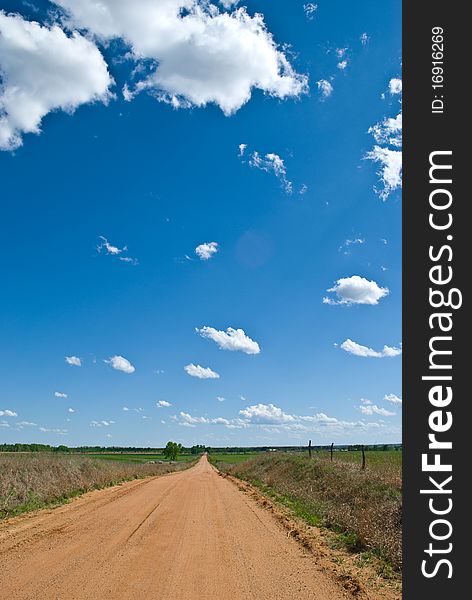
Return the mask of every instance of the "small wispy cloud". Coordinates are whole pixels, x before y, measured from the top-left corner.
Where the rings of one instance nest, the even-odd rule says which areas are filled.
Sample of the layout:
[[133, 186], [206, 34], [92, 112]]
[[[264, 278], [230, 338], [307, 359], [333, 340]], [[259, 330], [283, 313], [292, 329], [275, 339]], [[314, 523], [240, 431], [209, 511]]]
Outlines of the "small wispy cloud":
[[73, 366], [82, 366], [82, 362], [80, 358], [75, 356], [65, 356], [65, 362], [70, 365]]
[[325, 79], [322, 79], [316, 82], [316, 83], [322, 99], [324, 100], [328, 98], [332, 95], [333, 91], [333, 86], [329, 81]]
[[173, 405], [167, 401], [163, 400], [159, 400], [156, 404], [156, 406], [159, 408], [166, 407], [170, 407]]
[[354, 245], [362, 245], [366, 242], [364, 238], [357, 237], [357, 238], [350, 239], [346, 239], [341, 246], [339, 246], [338, 250], [339, 252], [344, 251], [342, 252], [346, 255], [352, 254], [351, 253], [350, 247]]
[[390, 358], [398, 356], [402, 353], [401, 347], [393, 347], [385, 345], [382, 350], [378, 351], [366, 346], [357, 343], [348, 338], [340, 346], [344, 351], [358, 357], [371, 358]]
[[74, 409], [70, 407], [68, 409], [69, 414], [70, 413], [74, 413], [76, 412], [75, 409]]
[[[269, 153], [262, 155], [257, 151], [253, 151], [249, 156], [248, 163], [251, 167], [256, 168], [265, 172], [274, 174], [280, 182], [282, 187], [287, 194], [292, 194], [293, 190], [293, 183], [287, 179], [287, 172], [284, 160], [277, 153]], [[242, 162], [246, 162], [244, 159], [247, 144], [240, 144], [238, 156]]]
[[387, 394], [384, 396], [384, 400], [388, 402], [390, 402], [396, 405], [402, 405], [402, 398], [401, 398], [396, 395], [391, 393], [392, 394]]
[[251, 166], [266, 172], [270, 172], [274, 173], [281, 183], [282, 187], [287, 194], [292, 194], [292, 182], [287, 179], [287, 173], [284, 161], [277, 153], [268, 153], [262, 156], [256, 151], [254, 151], [249, 162]]
[[184, 368], [188, 375], [198, 378], [203, 379], [216, 379], [220, 377], [220, 375], [208, 367], [203, 367], [192, 363], [185, 366]]
[[309, 20], [313, 20], [315, 16], [315, 14], [318, 8], [318, 5], [313, 3], [307, 3], [303, 5], [303, 9], [307, 19]]
[[368, 43], [369, 39], [370, 39], [367, 33], [365, 32], [363, 32], [360, 37], [361, 44], [364, 46]]
[[128, 251], [128, 247], [124, 246], [121, 248], [110, 243], [106, 237], [102, 236], [98, 236], [101, 241], [96, 248], [98, 253], [106, 252], [105, 254], [113, 256], [118, 257], [120, 261], [128, 263], [135, 265], [140, 264], [136, 258], [127, 256], [120, 256]]
[[224, 402], [225, 400], [225, 398], [221, 396], [217, 396], [216, 399], [220, 402]]
[[376, 414], [382, 416], [386, 417], [395, 416], [396, 413], [389, 411], [386, 409], [378, 406], [372, 403], [367, 404], [363, 403], [358, 408], [362, 414], [369, 416]]
[[66, 393], [62, 392], [60, 392], [56, 391], [55, 393], [54, 391], [54, 396], [58, 398], [66, 398], [69, 396]]
[[109, 427], [109, 426], [114, 424], [116, 422], [112, 420], [102, 420], [98, 421], [94, 420], [90, 422], [90, 427], [98, 428], [105, 427]]
[[0, 416], [5, 417], [17, 417], [18, 415], [16, 412], [9, 409], [3, 409], [5, 410], [0, 410]]

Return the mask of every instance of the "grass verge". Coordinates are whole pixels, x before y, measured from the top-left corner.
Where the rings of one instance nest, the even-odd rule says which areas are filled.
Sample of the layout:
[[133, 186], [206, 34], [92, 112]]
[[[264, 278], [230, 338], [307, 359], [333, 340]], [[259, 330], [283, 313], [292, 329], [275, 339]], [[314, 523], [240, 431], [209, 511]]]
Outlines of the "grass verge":
[[324, 527], [335, 533], [330, 539], [333, 545], [359, 554], [359, 560], [376, 562], [378, 569], [385, 578], [396, 577], [402, 566], [402, 540], [401, 517], [402, 512], [401, 489], [401, 471], [398, 464], [378, 466], [362, 471], [354, 464], [348, 461], [336, 460], [332, 462], [324, 456], [316, 456], [312, 459], [302, 454], [281, 453], [277, 454], [263, 454], [251, 460], [237, 464], [216, 463], [217, 467], [222, 471], [249, 482], [277, 503], [286, 507], [297, 517], [312, 525]]
[[186, 462], [159, 464], [128, 463], [123, 461], [103, 461], [87, 457], [45, 453], [31, 454], [0, 454], [0, 520], [41, 508], [57, 506], [86, 492], [114, 485], [134, 479], [160, 475], [189, 467], [194, 462]]

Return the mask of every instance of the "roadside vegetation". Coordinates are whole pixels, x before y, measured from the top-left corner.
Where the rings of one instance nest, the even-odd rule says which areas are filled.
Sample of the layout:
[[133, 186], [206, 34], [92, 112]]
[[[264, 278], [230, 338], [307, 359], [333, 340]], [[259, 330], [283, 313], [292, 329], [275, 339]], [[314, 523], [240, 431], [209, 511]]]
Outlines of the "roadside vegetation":
[[34, 453], [0, 453], [0, 519], [48, 506], [60, 504], [85, 492], [117, 484], [129, 480], [159, 475], [187, 468], [196, 457], [189, 455], [187, 461], [155, 463], [148, 455], [145, 463], [126, 460], [98, 460], [88, 456], [47, 452], [38, 452]]
[[402, 566], [402, 506], [401, 451], [383, 451], [366, 452], [366, 468], [361, 470], [361, 452], [335, 452], [331, 462], [329, 452], [313, 452], [312, 459], [305, 453], [288, 453], [284, 452], [264, 453], [245, 461], [218, 461], [218, 455], [212, 455], [212, 462], [222, 471], [249, 482], [258, 488], [275, 502], [286, 507], [295, 515], [311, 525], [325, 527], [334, 532], [333, 543], [359, 554], [359, 563], [373, 560], [383, 576], [396, 577]]

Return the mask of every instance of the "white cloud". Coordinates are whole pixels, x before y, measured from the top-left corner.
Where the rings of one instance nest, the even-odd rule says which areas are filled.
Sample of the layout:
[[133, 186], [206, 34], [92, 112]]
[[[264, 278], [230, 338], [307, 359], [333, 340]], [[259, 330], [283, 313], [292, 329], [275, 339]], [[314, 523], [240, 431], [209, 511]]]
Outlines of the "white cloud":
[[351, 253], [349, 249], [350, 246], [355, 245], [362, 245], [366, 242], [364, 238], [355, 238], [353, 239], [346, 239], [343, 243], [338, 249], [339, 253], [340, 252], [344, 250], [343, 254], [347, 255]]
[[75, 409], [71, 408], [68, 408], [68, 412], [71, 413], [75, 413]]
[[5, 417], [16, 417], [18, 416], [16, 412], [9, 409], [3, 409], [5, 410], [0, 410], [0, 416]]
[[128, 100], [145, 89], [153, 94], [157, 100], [169, 103], [175, 108], [196, 106], [201, 107], [214, 102], [227, 115], [234, 113], [250, 99], [253, 89], [259, 89], [271, 96], [280, 98], [297, 97], [307, 90], [307, 78], [295, 72], [284, 53], [278, 49], [260, 14], [250, 16], [244, 7], [230, 13], [220, 12], [214, 4], [200, 0], [133, 0], [100, 0], [55, 0], [56, 3], [69, 11], [69, 23], [76, 28], [86, 28], [102, 42], [115, 38], [122, 38], [128, 43], [130, 50], [129, 56], [138, 62], [148, 59], [152, 69], [132, 86], [127, 84], [123, 92]]
[[8, 422], [3, 420], [1, 421], [0, 422], [0, 427], [9, 428], [10, 426]]
[[120, 248], [109, 243], [107, 239], [103, 236], [99, 236], [100, 242], [97, 247], [97, 252], [101, 252], [104, 248], [107, 254], [115, 255], [119, 255], [127, 250], [127, 246]]
[[377, 144], [384, 144], [391, 145], [398, 148], [402, 147], [402, 112], [399, 112], [395, 118], [386, 118], [382, 121], [369, 128], [368, 133], [372, 134]]
[[172, 404], [164, 400], [161, 400], [157, 402], [156, 405], [158, 408], [165, 407], [171, 407], [172, 405]]
[[322, 80], [317, 81], [318, 90], [320, 91], [322, 98], [323, 99], [330, 97], [333, 92], [333, 87], [331, 83], [327, 80], [326, 79], [322, 79]]
[[90, 426], [93, 427], [99, 428], [103, 427], [107, 427], [115, 423], [115, 421], [111, 420], [104, 420], [98, 421], [94, 420], [90, 422]]
[[204, 326], [203, 328], [195, 330], [203, 337], [212, 340], [218, 345], [220, 349], [234, 351], [240, 351], [249, 354], [256, 354], [260, 353], [260, 348], [258, 343], [245, 334], [244, 330], [240, 329], [236, 329], [229, 327], [224, 331], [216, 330], [215, 328]]
[[402, 79], [398, 78], [392, 78], [389, 82], [389, 91], [391, 95], [403, 94], [402, 93]]
[[195, 252], [201, 260], [209, 260], [213, 255], [217, 253], [219, 249], [217, 242], [210, 242], [208, 243], [204, 243], [199, 245], [195, 248]]
[[221, 396], [217, 396], [216, 399], [220, 402], [224, 402], [225, 400], [225, 398]]
[[127, 406], [123, 406], [122, 410], [126, 412], [130, 410], [129, 409]]
[[228, 10], [235, 6], [239, 3], [240, 0], [219, 0], [219, 2], [224, 8]]
[[365, 46], [368, 42], [369, 41], [369, 37], [367, 33], [365, 32], [361, 34], [360, 38], [361, 44]]
[[20, 427], [29, 427], [27, 426], [36, 427], [37, 425], [37, 424], [33, 422], [25, 421], [21, 421], [16, 424]]
[[220, 377], [220, 375], [208, 367], [206, 368], [192, 363], [185, 366], [184, 368], [188, 375], [202, 379], [216, 379]]
[[49, 27], [25, 20], [19, 15], [12, 15], [0, 10], [0, 71], [2, 75], [0, 90], [0, 150], [14, 150], [22, 145], [22, 136], [26, 133], [40, 133], [42, 118], [52, 111], [61, 110], [71, 113], [82, 104], [98, 101], [107, 103], [111, 96], [108, 88], [113, 82], [108, 72], [107, 66], [100, 52], [93, 42], [76, 32], [69, 37], [56, 24]]
[[114, 369], [121, 371], [125, 373], [130, 374], [135, 371], [135, 367], [125, 358], [119, 355], [111, 356], [110, 359], [103, 361], [108, 364]]
[[303, 5], [303, 9], [306, 16], [308, 20], [313, 20], [316, 12], [318, 8], [318, 5], [313, 3], [307, 3]]
[[39, 427], [39, 430], [42, 432], [56, 433], [60, 435], [66, 435], [68, 432], [68, 430], [66, 429], [55, 428]]
[[396, 405], [402, 405], [402, 398], [401, 398], [394, 394], [387, 394], [384, 396], [384, 400], [392, 403]]
[[395, 416], [394, 412], [389, 411], [374, 404], [370, 404], [368, 405], [364, 404], [360, 406], [359, 405], [359, 409], [362, 414], [370, 416], [376, 414], [386, 417]]
[[67, 394], [62, 392], [56, 392], [58, 391], [54, 392], [54, 396], [60, 398], [67, 398], [68, 396]]
[[140, 264], [136, 258], [127, 256], [119, 256], [129, 250], [127, 246], [120, 248], [109, 243], [107, 239], [103, 236], [98, 236], [101, 241], [96, 248], [98, 253], [100, 253], [104, 250], [107, 255], [116, 256], [120, 261], [128, 263], [135, 265]]
[[380, 178], [382, 184], [382, 188], [376, 188], [376, 191], [382, 200], [386, 200], [392, 192], [402, 187], [402, 152], [398, 150], [392, 150], [388, 148], [381, 147], [376, 145], [373, 150], [367, 153], [365, 158], [380, 163], [381, 167], [377, 174]]
[[246, 419], [254, 423], [263, 423], [268, 424], [293, 422], [295, 420], [294, 416], [284, 413], [283, 410], [271, 404], [258, 404], [249, 406], [239, 411], [239, 414]]
[[337, 64], [337, 68], [341, 70], [345, 70], [348, 64], [348, 62], [346, 59], [341, 61]]
[[[376, 143], [373, 149], [366, 154], [364, 158], [380, 164], [380, 168], [377, 174], [380, 179], [381, 186], [373, 188], [382, 200], [387, 200], [391, 193], [402, 187], [402, 154], [401, 150], [402, 142], [402, 113], [401, 109], [395, 117], [387, 117], [369, 128], [368, 132], [372, 135]], [[390, 94], [399, 96], [399, 102], [401, 106], [402, 80], [395, 78], [390, 80], [389, 87]], [[382, 97], [386, 97], [383, 93]]]
[[379, 300], [389, 294], [388, 288], [381, 288], [375, 281], [371, 281], [357, 275], [338, 279], [333, 287], [326, 291], [336, 294], [337, 299], [326, 297], [322, 299], [325, 304], [336, 305], [344, 305], [361, 304], [374, 305], [378, 304]]
[[75, 356], [66, 356], [65, 358], [65, 362], [70, 365], [75, 366], [82, 366], [82, 364], [81, 359]]
[[[287, 194], [291, 194], [293, 190], [293, 183], [287, 179], [287, 173], [284, 161], [280, 156], [274, 153], [267, 153], [265, 156], [261, 156], [258, 151], [254, 151], [251, 155], [249, 161], [249, 165], [266, 172], [272, 172], [279, 180], [284, 190]], [[238, 156], [242, 156], [241, 152]]]
[[361, 345], [347, 338], [340, 346], [343, 350], [347, 352], [356, 356], [363, 357], [381, 358], [388, 357], [394, 357], [400, 355], [402, 352], [401, 348], [392, 347], [385, 345], [381, 351], [376, 351], [369, 347]]

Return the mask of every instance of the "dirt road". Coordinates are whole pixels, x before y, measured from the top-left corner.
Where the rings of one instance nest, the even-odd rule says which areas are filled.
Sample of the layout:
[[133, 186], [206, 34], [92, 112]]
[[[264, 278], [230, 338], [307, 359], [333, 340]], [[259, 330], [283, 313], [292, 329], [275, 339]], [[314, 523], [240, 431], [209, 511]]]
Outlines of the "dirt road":
[[62, 507], [16, 518], [0, 524], [0, 599], [5, 600], [337, 600], [346, 597], [346, 593], [320, 571], [313, 556], [304, 551], [276, 522], [271, 515], [229, 481], [219, 476], [203, 456], [197, 465], [185, 471], [156, 478], [132, 482], [87, 494]]

